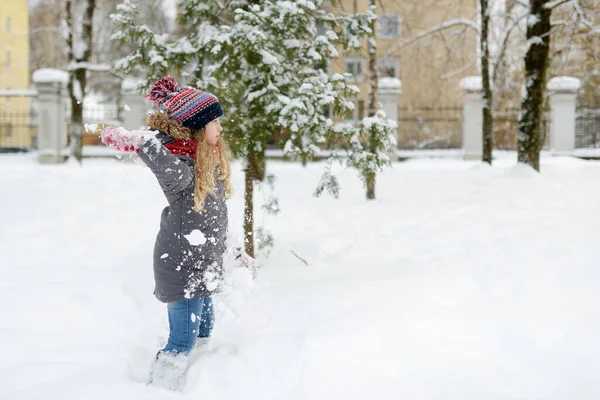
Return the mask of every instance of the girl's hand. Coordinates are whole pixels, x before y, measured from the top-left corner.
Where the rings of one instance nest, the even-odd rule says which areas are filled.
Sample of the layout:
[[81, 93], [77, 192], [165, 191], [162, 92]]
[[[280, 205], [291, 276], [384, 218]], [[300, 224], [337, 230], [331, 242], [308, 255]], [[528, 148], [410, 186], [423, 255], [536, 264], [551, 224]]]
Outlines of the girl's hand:
[[120, 151], [133, 152], [137, 152], [144, 138], [139, 131], [135, 132], [130, 132], [123, 128], [115, 127], [107, 127], [102, 130], [100, 137], [103, 144]]
[[260, 266], [258, 262], [247, 254], [239, 249], [238, 248], [237, 254], [235, 258], [241, 268], [242, 267], [247, 268], [252, 274], [253, 279], [255, 279], [257, 275], [258, 270]]

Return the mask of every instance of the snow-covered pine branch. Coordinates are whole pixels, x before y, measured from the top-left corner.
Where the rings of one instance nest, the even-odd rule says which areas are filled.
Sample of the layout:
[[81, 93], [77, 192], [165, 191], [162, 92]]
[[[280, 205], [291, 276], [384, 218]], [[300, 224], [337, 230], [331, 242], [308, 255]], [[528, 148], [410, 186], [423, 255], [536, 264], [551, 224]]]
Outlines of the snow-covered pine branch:
[[[117, 62], [117, 68], [131, 74], [145, 74], [147, 84], [163, 75], [171, 68], [179, 70], [189, 84], [216, 94], [224, 108], [226, 117], [222, 121], [235, 156], [246, 160], [246, 190], [253, 191], [253, 181], [264, 179], [266, 142], [274, 137], [287, 154], [305, 160], [317, 156], [326, 142], [340, 143], [354, 134], [353, 127], [345, 129], [332, 121], [343, 116], [355, 106], [352, 101], [359, 89], [347, 83], [349, 75], [327, 76], [323, 69], [338, 57], [337, 45], [347, 53], [359, 49], [372, 30], [369, 26], [377, 16], [373, 9], [354, 15], [335, 16], [323, 8], [323, 0], [266, 0], [258, 3], [242, 0], [221, 2], [216, 0], [180, 0], [181, 24], [196, 29], [182, 37], [156, 34], [137, 21], [136, 9], [130, 0], [124, 0], [112, 17], [117, 30], [113, 38], [133, 45], [133, 52]], [[356, 145], [352, 148], [352, 160], [362, 168], [377, 168], [386, 163], [383, 156], [388, 142], [381, 138], [381, 148], [371, 152], [367, 147]], [[246, 241], [253, 247], [252, 224], [245, 227]], [[253, 221], [253, 204], [246, 204], [246, 221]], [[316, 23], [326, 28], [323, 34], [317, 35]], [[372, 122], [372, 129], [379, 129], [380, 122]]]

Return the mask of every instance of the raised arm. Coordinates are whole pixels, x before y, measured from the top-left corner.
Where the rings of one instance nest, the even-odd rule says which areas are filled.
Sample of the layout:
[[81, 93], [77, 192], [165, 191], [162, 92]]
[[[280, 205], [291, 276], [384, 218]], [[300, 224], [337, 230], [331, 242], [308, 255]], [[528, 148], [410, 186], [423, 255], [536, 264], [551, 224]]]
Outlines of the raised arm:
[[102, 142], [106, 145], [120, 151], [137, 152], [140, 158], [151, 170], [155, 175], [165, 193], [177, 193], [187, 188], [193, 179], [193, 174], [190, 168], [176, 156], [169, 152], [163, 144], [156, 136], [156, 131], [129, 131], [123, 128], [109, 127], [103, 130], [101, 134]]
[[193, 179], [193, 175], [191, 168], [170, 152], [156, 137], [143, 140], [139, 149], [138, 154], [141, 160], [149, 167], [156, 177], [164, 191], [167, 193], [177, 193], [186, 189], [191, 183]]

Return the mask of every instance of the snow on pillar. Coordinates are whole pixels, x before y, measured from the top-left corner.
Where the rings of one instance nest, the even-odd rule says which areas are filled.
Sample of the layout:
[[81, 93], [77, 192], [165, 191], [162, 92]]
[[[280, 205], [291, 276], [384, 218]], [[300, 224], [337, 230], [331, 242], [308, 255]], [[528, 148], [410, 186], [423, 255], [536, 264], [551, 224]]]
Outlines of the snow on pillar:
[[125, 78], [122, 83], [122, 103], [124, 108], [123, 115], [123, 125], [126, 129], [135, 130], [145, 127], [145, 123], [144, 119], [146, 115], [148, 108], [145, 102], [144, 97], [140, 90], [141, 82], [140, 80], [133, 78]]
[[581, 84], [579, 79], [572, 77], [562, 76], [551, 79], [548, 84], [548, 89], [550, 93], [551, 120], [550, 125], [550, 141], [551, 151], [553, 155], [572, 155], [574, 151], [575, 147], [576, 113], [576, 102], [577, 92]]
[[480, 76], [470, 76], [463, 78], [460, 82], [460, 88], [465, 91], [465, 99], [463, 103], [462, 118], [462, 132], [463, 136], [462, 140], [463, 154], [464, 159], [481, 159], [483, 148], [482, 132], [483, 118], [482, 114], [483, 110], [483, 101], [482, 80]]
[[385, 112], [387, 118], [397, 122], [399, 126], [399, 96], [401, 92], [401, 82], [399, 79], [391, 77], [378, 78], [378, 101], [381, 105], [382, 110]]
[[69, 74], [64, 71], [53, 69], [41, 69], [35, 71], [33, 75], [33, 82], [35, 83], [38, 94], [38, 162], [46, 164], [61, 163], [65, 161], [65, 150], [67, 142], [65, 99], [65, 91], [69, 78]]

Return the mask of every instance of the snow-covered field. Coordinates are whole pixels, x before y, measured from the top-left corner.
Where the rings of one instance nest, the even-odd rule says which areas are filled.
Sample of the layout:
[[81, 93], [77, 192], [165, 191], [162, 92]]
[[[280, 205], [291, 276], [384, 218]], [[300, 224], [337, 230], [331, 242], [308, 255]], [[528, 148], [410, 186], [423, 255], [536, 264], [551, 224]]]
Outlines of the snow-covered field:
[[[362, 186], [354, 171], [340, 171], [341, 199], [311, 197], [323, 164], [305, 167], [273, 161], [268, 169], [278, 177], [276, 191], [282, 211], [277, 217], [257, 215], [274, 235], [277, 243], [254, 285], [238, 278], [228, 299], [220, 301], [217, 325], [211, 342], [191, 368], [182, 394], [145, 385], [151, 360], [167, 336], [166, 307], [153, 298], [152, 248], [164, 199], [151, 173], [143, 166], [111, 160], [86, 160], [84, 166], [38, 166], [31, 155], [0, 157], [0, 275], [0, 399], [88, 400], [187, 399], [221, 400], [248, 399], [379, 399], [592, 400], [600, 397], [600, 162], [544, 157], [541, 175], [515, 164], [515, 157], [500, 158], [494, 167], [452, 159], [418, 160], [399, 163], [378, 178], [377, 201], [365, 202]], [[242, 202], [242, 173], [234, 174], [238, 193], [229, 203], [233, 234], [241, 236]]]

